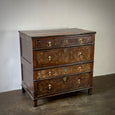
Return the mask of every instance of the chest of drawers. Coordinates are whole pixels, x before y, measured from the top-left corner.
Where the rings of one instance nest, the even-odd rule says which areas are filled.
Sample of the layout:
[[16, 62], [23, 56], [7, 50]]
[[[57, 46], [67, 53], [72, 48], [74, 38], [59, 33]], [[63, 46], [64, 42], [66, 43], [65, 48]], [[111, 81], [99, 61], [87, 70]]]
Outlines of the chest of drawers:
[[74, 28], [70, 29], [58, 29], [50, 30], [28, 31], [19, 31], [20, 39], [21, 62], [22, 76], [22, 91], [25, 92], [25, 91], [29, 94], [33, 101], [33, 105], [37, 107], [37, 101], [39, 98], [43, 98], [57, 95], [76, 91], [83, 90], [87, 89], [89, 94], [92, 94], [92, 85], [93, 73], [94, 53], [94, 49], [95, 33], [97, 32], [90, 31]]

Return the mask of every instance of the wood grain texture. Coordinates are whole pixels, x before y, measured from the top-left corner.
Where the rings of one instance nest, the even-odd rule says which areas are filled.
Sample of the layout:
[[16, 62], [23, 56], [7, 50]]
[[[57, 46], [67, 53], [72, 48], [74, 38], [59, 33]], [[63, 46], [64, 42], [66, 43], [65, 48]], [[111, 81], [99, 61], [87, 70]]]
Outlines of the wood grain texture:
[[[69, 76], [65, 79], [67, 79], [66, 81], [62, 80], [65, 78], [63, 77], [57, 78], [53, 78], [49, 80], [43, 80], [39, 81], [38, 86], [38, 95], [41, 96], [46, 95], [53, 94], [57, 92], [60, 92], [68, 90], [68, 91], [72, 89], [85, 88], [89, 86], [89, 73], [84, 73], [86, 74], [77, 75]], [[49, 86], [50, 84], [50, 88]]]
[[82, 29], [76, 28], [64, 28], [62, 29], [56, 29], [42, 30], [34, 30], [20, 31], [19, 32], [24, 34], [33, 38], [42, 37], [53, 36], [68, 35], [80, 35], [89, 34], [93, 34], [97, 33], [94, 31], [90, 31]]
[[35, 75], [34, 74], [34, 79], [46, 79], [55, 77], [59, 76], [63, 76], [71, 74], [77, 74], [85, 72], [91, 72], [92, 70], [92, 63], [87, 63], [89, 64], [83, 64], [68, 66], [55, 68], [42, 70], [36, 71], [34, 71]]
[[37, 106], [37, 99], [42, 98], [53, 96], [66, 93], [82, 90], [87, 89], [89, 94], [92, 94], [93, 78], [94, 49], [95, 37], [95, 33], [97, 32], [84, 30], [82, 29], [73, 28], [71, 29], [58, 29], [50, 30], [28, 31], [19, 31], [20, 39], [20, 43], [22, 74], [22, 91], [24, 92], [26, 91], [32, 99], [33, 101], [33, 107]]
[[93, 35], [75, 35], [73, 36], [59, 36], [55, 37], [57, 36], [50, 37], [46, 37], [40, 38], [42, 37], [35, 39], [33, 39], [33, 49], [36, 49], [34, 50], [39, 49], [37, 50], [42, 49], [48, 49], [62, 47], [68, 47], [72, 46], [70, 47], [75, 46], [89, 44], [93, 44]]
[[24, 59], [30, 63], [32, 63], [33, 62], [32, 57], [32, 39], [29, 39], [31, 38], [23, 34], [20, 34], [20, 44], [21, 50], [20, 48], [21, 54], [21, 55]]
[[91, 54], [91, 47], [93, 46], [83, 46], [81, 47], [68, 48], [60, 49], [47, 50], [41, 51], [36, 51], [36, 58], [37, 56], [36, 64], [36, 68], [38, 68], [50, 66], [65, 64], [73, 63], [77, 62], [81, 62], [88, 61], [92, 59]]
[[32, 39], [31, 39], [27, 36], [23, 34], [20, 34], [20, 38], [19, 36], [20, 40], [20, 47], [21, 61], [21, 66], [22, 80], [22, 90], [23, 92], [25, 87], [26, 90], [24, 91], [28, 91], [30, 94], [31, 95], [33, 96], [34, 95], [33, 80], [33, 69], [32, 71], [33, 67], [33, 62], [32, 58], [33, 60], [32, 51]]
[[[93, 85], [93, 73], [90, 73], [90, 87], [94, 86]], [[92, 58], [94, 61], [94, 50], [95, 44], [94, 44], [92, 48], [92, 49], [91, 53], [92, 51], [91, 55], [92, 53]], [[93, 88], [89, 88], [91, 89], [88, 89], [88, 94], [91, 95], [93, 91]], [[93, 35], [93, 41], [95, 42], [95, 35]], [[92, 69], [93, 71], [94, 63], [93, 61], [91, 68], [92, 66]]]

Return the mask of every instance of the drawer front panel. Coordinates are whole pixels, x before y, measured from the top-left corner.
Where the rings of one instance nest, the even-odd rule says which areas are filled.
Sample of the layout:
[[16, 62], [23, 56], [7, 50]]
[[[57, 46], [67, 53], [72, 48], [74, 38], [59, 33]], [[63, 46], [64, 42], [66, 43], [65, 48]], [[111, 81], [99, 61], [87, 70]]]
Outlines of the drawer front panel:
[[69, 66], [56, 68], [48, 69], [36, 71], [34, 71], [35, 73], [35, 78], [33, 79], [45, 79], [54, 77], [58, 76], [62, 76], [70, 74], [75, 74], [84, 72], [88, 72], [92, 71], [92, 63], [87, 63], [89, 64], [85, 64], [75, 65]]
[[84, 35], [86, 36], [80, 35], [82, 36], [73, 36], [59, 37], [53, 37], [47, 38], [43, 39], [45, 38], [34, 40], [34, 43], [33, 48], [42, 49], [49, 49], [47, 48], [51, 49], [49, 48], [65, 47], [74, 46], [88, 44], [93, 43], [93, 36], [91, 35]]
[[37, 68], [42, 67], [52, 66], [57, 65], [67, 64], [79, 62], [90, 61], [91, 59], [91, 52], [92, 46], [84, 46], [80, 47], [75, 47], [71, 48], [57, 49], [48, 50], [40, 51], [35, 51], [37, 56], [35, 57], [37, 57], [36, 62], [36, 66]]
[[89, 73], [84, 73], [86, 74], [75, 75], [66, 77], [54, 78], [47, 80], [43, 80], [39, 81], [38, 86], [38, 95], [41, 96], [52, 94], [56, 93], [57, 92], [67, 91], [76, 89], [85, 88], [89, 87], [89, 76], [90, 78], [89, 74], [90, 75]]

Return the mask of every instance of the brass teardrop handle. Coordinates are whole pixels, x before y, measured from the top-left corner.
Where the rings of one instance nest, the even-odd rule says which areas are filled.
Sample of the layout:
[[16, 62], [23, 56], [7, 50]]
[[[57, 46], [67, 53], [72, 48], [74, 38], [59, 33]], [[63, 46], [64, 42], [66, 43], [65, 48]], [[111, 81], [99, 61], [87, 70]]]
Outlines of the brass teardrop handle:
[[51, 41], [48, 42], [48, 43], [49, 48], [50, 47], [52, 46]]
[[48, 58], [50, 62], [52, 57], [50, 56], [48, 56], [48, 57]]
[[63, 81], [66, 82], [67, 81], [67, 77], [63, 77]]
[[49, 76], [51, 76], [51, 71], [48, 72]]
[[81, 70], [81, 66], [77, 67], [80, 69], [78, 70]]
[[50, 91], [51, 87], [51, 84], [48, 84], [48, 88]]
[[82, 52], [79, 52], [78, 55], [81, 56], [82, 54]]
[[78, 84], [80, 84], [81, 80], [79, 78], [78, 80]]

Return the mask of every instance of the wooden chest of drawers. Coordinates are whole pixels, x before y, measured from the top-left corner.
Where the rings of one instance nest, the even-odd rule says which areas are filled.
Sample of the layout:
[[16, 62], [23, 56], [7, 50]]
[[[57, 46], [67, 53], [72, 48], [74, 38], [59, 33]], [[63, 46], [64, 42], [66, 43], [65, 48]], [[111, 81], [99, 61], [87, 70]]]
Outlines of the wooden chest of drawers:
[[37, 106], [37, 99], [67, 93], [75, 91], [83, 90], [88, 89], [88, 93], [92, 95], [92, 83], [93, 73], [94, 53], [94, 49], [95, 33], [97, 32], [90, 31], [74, 28], [70, 29], [62, 29], [31, 31], [19, 31], [20, 37], [21, 62], [22, 74], [22, 91], [25, 92], [25, 91], [29, 94], [33, 101], [34, 106]]

